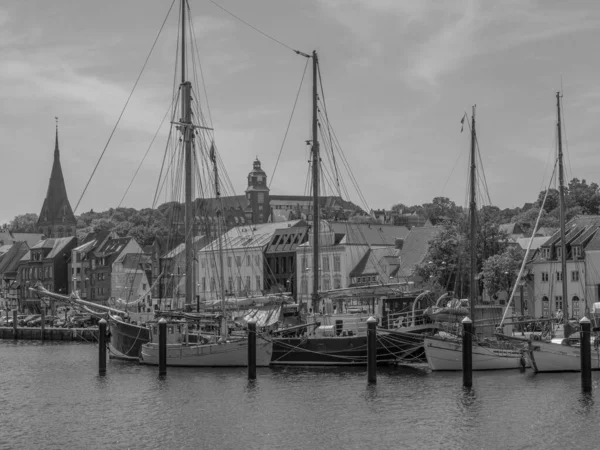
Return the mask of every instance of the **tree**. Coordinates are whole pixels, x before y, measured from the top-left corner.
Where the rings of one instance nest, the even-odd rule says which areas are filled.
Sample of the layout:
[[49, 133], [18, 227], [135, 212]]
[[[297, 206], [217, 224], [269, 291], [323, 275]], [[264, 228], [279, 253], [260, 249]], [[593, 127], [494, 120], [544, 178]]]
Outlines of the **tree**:
[[585, 179], [581, 180], [575, 178], [569, 182], [568, 189], [569, 205], [573, 207], [580, 206], [582, 214], [589, 214], [593, 215], [600, 213], [600, 198], [599, 187], [595, 182], [588, 185]]
[[513, 246], [506, 248], [505, 252], [491, 256], [484, 261], [480, 275], [483, 280], [483, 286], [489, 295], [493, 295], [500, 291], [505, 290], [510, 292], [520, 269], [524, 255], [524, 251], [520, 247]]
[[[552, 188], [548, 190], [548, 194], [544, 204], [544, 209], [546, 213], [548, 213], [555, 209], [559, 207], [560, 199], [560, 195], [557, 189]], [[546, 191], [541, 191], [538, 196], [536, 204], [539, 209], [544, 201], [544, 197], [546, 196]]]
[[38, 215], [34, 213], [28, 213], [26, 214], [18, 215], [12, 220], [10, 224], [10, 228], [12, 232], [25, 233], [33, 233], [37, 231], [37, 227]]

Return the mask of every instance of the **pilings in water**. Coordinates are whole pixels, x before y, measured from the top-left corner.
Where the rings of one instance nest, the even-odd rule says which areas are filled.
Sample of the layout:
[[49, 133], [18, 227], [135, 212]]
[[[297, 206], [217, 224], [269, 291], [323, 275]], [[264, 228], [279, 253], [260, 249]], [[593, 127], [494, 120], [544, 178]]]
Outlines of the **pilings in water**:
[[252, 380], [256, 379], [256, 336], [256, 319], [251, 319], [248, 323], [248, 348], [247, 352], [248, 356], [248, 379]]
[[41, 310], [41, 340], [44, 341], [45, 322], [46, 318], [45, 314], [45, 310], [43, 307]]
[[13, 310], [13, 339], [17, 340], [18, 338], [18, 322], [17, 320], [18, 312], [15, 308], [15, 310]]
[[167, 368], [167, 323], [165, 319], [161, 318], [158, 323], [159, 335], [159, 376], [166, 376], [167, 371], [166, 366]]
[[99, 329], [98, 341], [99, 345], [99, 375], [106, 375], [106, 332], [107, 322], [105, 319], [101, 319], [98, 323]]
[[590, 341], [591, 335], [591, 322], [587, 317], [583, 317], [579, 322], [581, 327], [580, 336], [580, 352], [581, 374], [582, 390], [585, 392], [592, 392], [591, 362], [591, 345]]
[[377, 361], [376, 356], [376, 339], [377, 341], [376, 330], [377, 320], [371, 316], [367, 321], [367, 369], [368, 383], [376, 383], [377, 376], [376, 371], [376, 367]]
[[462, 321], [463, 326], [462, 347], [462, 358], [463, 380], [463, 386], [468, 388], [472, 387], [472, 345], [473, 325], [472, 321], [469, 317], [465, 317]]

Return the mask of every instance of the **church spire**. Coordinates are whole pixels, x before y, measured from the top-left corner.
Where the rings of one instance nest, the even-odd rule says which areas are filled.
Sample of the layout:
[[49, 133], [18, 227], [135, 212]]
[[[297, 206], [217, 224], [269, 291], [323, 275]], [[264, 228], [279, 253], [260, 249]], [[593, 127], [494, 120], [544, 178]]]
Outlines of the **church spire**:
[[74, 235], [76, 230], [76, 220], [68, 199], [62, 169], [60, 162], [60, 157], [58, 137], [58, 117], [55, 117], [56, 123], [54, 158], [47, 192], [37, 224], [38, 228], [47, 238], [54, 237], [64, 237]]

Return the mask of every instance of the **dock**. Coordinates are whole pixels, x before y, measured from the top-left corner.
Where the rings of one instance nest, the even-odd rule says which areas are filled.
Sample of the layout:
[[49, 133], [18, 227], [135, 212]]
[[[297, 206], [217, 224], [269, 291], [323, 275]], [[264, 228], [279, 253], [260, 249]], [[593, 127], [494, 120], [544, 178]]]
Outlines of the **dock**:
[[39, 327], [21, 327], [17, 328], [17, 336], [14, 336], [14, 329], [11, 327], [0, 327], [0, 339], [38, 340], [59, 341], [82, 341], [97, 342], [98, 328], [63, 328], [45, 327], [43, 330]]

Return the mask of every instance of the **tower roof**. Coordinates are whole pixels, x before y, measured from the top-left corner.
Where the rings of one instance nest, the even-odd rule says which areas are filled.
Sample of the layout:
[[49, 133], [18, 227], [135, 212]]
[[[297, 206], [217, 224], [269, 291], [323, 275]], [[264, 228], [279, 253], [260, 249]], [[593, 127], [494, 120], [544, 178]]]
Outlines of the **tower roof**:
[[66, 188], [60, 162], [60, 157], [58, 137], [58, 123], [56, 127], [54, 159], [47, 192], [38, 221], [38, 225], [48, 224], [52, 224], [60, 222], [75, 224], [76, 220], [67, 196]]

